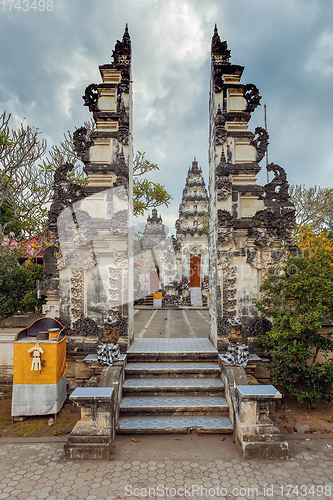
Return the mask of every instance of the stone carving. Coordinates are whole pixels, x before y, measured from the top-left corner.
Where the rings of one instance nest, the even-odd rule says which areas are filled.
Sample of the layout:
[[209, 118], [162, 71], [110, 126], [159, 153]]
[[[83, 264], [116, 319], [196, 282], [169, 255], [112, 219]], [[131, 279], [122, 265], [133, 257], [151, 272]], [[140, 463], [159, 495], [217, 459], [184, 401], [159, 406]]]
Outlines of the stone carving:
[[199, 211], [198, 210], [190, 211], [192, 210], [185, 211], [182, 206], [179, 209], [179, 216], [184, 218], [187, 219], [191, 217], [201, 217], [207, 214], [207, 210], [203, 210]]
[[126, 209], [118, 212], [114, 215], [110, 221], [110, 231], [111, 229], [113, 235], [116, 235], [127, 234], [128, 230], [128, 212]]
[[230, 331], [230, 327], [229, 320], [233, 319], [236, 315], [236, 276], [237, 270], [236, 266], [231, 266], [232, 258], [232, 254], [229, 252], [218, 252], [219, 264], [223, 272], [223, 290], [222, 295], [223, 311], [224, 331], [225, 331], [224, 335]]
[[258, 249], [253, 248], [251, 249], [247, 249], [247, 257], [246, 262], [258, 269], [260, 268], [260, 259], [258, 256], [259, 252], [260, 253]]
[[288, 191], [289, 187], [285, 170], [281, 167], [271, 162], [267, 167], [267, 172], [274, 172], [274, 177], [271, 182], [270, 182], [264, 186], [264, 194], [263, 196], [265, 200], [270, 200], [275, 201], [281, 204], [285, 203], [289, 201], [289, 195]]
[[96, 322], [92, 319], [88, 317], [79, 317], [81, 318], [76, 321], [75, 321], [72, 328], [74, 336], [75, 335], [89, 336], [93, 336], [97, 337], [99, 332], [99, 328]]
[[[117, 268], [109, 267], [108, 274], [109, 272], [109, 282], [117, 281], [121, 280], [121, 270]], [[119, 286], [119, 284], [115, 285], [118, 286]]]
[[219, 200], [223, 200], [227, 199], [230, 194], [231, 196], [232, 190], [232, 182], [230, 178], [228, 177], [222, 177], [217, 180], [217, 199]]
[[251, 145], [253, 145], [256, 149], [256, 161], [259, 162], [261, 161], [265, 154], [269, 143], [268, 138], [269, 140], [269, 135], [267, 131], [263, 128], [261, 127], [256, 127], [255, 129], [255, 133], [256, 135], [252, 141], [251, 140]]
[[124, 92], [128, 93], [130, 84], [130, 75], [131, 53], [131, 40], [129, 34], [127, 24], [125, 30], [122, 41], [117, 40], [115, 47], [112, 53], [112, 57], [113, 61], [112, 66], [116, 69], [121, 70], [122, 78], [119, 87], [120, 92]]
[[71, 286], [71, 312], [73, 316], [79, 318], [84, 314], [84, 269], [72, 269]]
[[88, 163], [89, 159], [87, 153], [91, 145], [92, 146], [94, 141], [88, 140], [87, 135], [87, 129], [86, 127], [82, 127], [78, 129], [73, 133], [73, 142], [75, 151], [80, 158], [82, 162], [87, 163]]
[[117, 157], [117, 162], [115, 170], [115, 172], [117, 176], [117, 181], [118, 185], [126, 185], [127, 187], [128, 175], [128, 166], [127, 166], [123, 150], [123, 148], [122, 148]]
[[221, 41], [220, 37], [218, 33], [217, 27], [215, 25], [214, 34], [212, 40], [212, 55], [214, 78], [214, 89], [216, 93], [221, 92], [223, 87], [223, 65], [230, 65], [229, 61], [231, 54], [226, 41]]
[[204, 186], [205, 186], [204, 180], [202, 178], [198, 179], [188, 179], [187, 177], [186, 183], [186, 187], [204, 187], [205, 192], [206, 190]]
[[54, 176], [53, 191], [54, 189], [53, 200], [49, 211], [48, 222], [48, 226], [51, 232], [51, 243], [58, 244], [58, 236], [57, 221], [60, 214], [65, 208], [82, 199], [86, 196], [86, 194], [83, 187], [71, 182], [68, 178], [68, 173], [73, 170], [74, 166], [70, 163], [63, 164], [55, 172]]
[[296, 224], [295, 217], [295, 212], [293, 208], [289, 209], [281, 216], [276, 216], [273, 212], [266, 210], [258, 211], [251, 220], [251, 227], [249, 230], [249, 236], [254, 237], [259, 245], [268, 246], [278, 237], [279, 237], [290, 245], [293, 245], [293, 230]]
[[181, 249], [181, 242], [176, 239], [174, 235], [172, 235], [172, 241], [175, 254], [176, 253], [178, 253]]
[[97, 259], [95, 253], [90, 249], [86, 249], [88, 250], [84, 252], [82, 256], [76, 256], [74, 264], [74, 266], [87, 270], [91, 269], [97, 265]]
[[108, 267], [108, 285], [109, 283], [108, 292], [108, 303], [110, 308], [117, 307], [121, 302], [121, 296], [122, 288], [122, 270], [118, 268]]
[[265, 334], [272, 329], [272, 324], [268, 319], [259, 317], [257, 318], [253, 318], [250, 323], [248, 329], [248, 334], [251, 336], [256, 336]]
[[216, 61], [221, 61], [225, 63], [229, 63], [229, 60], [231, 56], [231, 52], [228, 48], [227, 42], [225, 41], [221, 41], [221, 39], [218, 33], [217, 27], [215, 24], [214, 33], [212, 39], [212, 43], [211, 47], [213, 55], [217, 56], [218, 55], [223, 57], [221, 59], [217, 58]]
[[91, 216], [84, 210], [68, 210], [63, 210], [58, 219], [58, 233], [60, 241], [63, 245], [73, 244], [76, 246], [82, 246], [87, 244], [97, 236], [97, 231], [93, 223]]
[[225, 118], [222, 113], [220, 105], [219, 104], [215, 120], [215, 145], [223, 145], [225, 142], [227, 136], [227, 132], [225, 126], [225, 122], [226, 122]]
[[274, 213], [267, 210], [257, 211], [253, 217], [251, 223], [252, 227], [249, 232], [249, 236], [255, 238], [256, 242], [260, 245], [266, 246], [270, 246], [274, 240], [277, 236], [277, 218]]
[[227, 321], [224, 317], [218, 317], [217, 320], [217, 333], [219, 337], [224, 336], [222, 337], [227, 337], [231, 329], [231, 323]]
[[183, 201], [207, 201], [207, 195], [197, 195], [199, 194], [194, 195], [188, 194], [185, 192], [183, 192], [182, 202]]
[[247, 101], [247, 105], [246, 112], [253, 112], [260, 103], [261, 97], [258, 88], [253, 84], [247, 84], [245, 85], [244, 86], [244, 97]]
[[118, 128], [118, 134], [117, 134], [119, 142], [122, 144], [127, 145], [129, 144], [129, 116], [124, 104], [123, 101], [121, 101], [119, 113]]
[[119, 335], [120, 336], [126, 337], [127, 336], [128, 326], [128, 322], [127, 318], [123, 317], [119, 317], [119, 318], [115, 324], [115, 328]]
[[177, 232], [177, 234], [182, 234], [184, 235], [189, 234], [193, 237], [196, 233], [199, 237], [200, 236], [205, 233], [204, 232], [203, 229], [196, 227], [189, 228], [191, 227], [189, 227], [181, 228], [179, 223], [179, 227], [178, 225], [176, 226]]
[[219, 209], [217, 212], [218, 222], [218, 241], [219, 243], [223, 243], [227, 242], [232, 239], [232, 236], [233, 218], [229, 211]]
[[88, 106], [90, 112], [96, 112], [98, 109], [97, 105], [99, 97], [98, 89], [97, 85], [93, 83], [86, 87], [84, 96], [81, 97], [84, 99], [84, 106]]

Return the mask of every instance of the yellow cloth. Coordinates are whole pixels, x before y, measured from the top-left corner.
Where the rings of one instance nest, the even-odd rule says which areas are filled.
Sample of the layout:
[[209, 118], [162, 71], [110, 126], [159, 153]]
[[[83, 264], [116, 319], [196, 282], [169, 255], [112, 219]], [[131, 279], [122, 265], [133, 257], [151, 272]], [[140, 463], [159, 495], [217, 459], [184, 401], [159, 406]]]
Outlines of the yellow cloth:
[[41, 360], [45, 360], [45, 366], [42, 366], [41, 371], [37, 370], [31, 370], [32, 358], [28, 350], [36, 344], [36, 340], [32, 338], [31, 342], [23, 341], [14, 342], [14, 356], [13, 379], [13, 384], [57, 384], [63, 377], [67, 371], [66, 354], [66, 337], [59, 342], [51, 341], [38, 341], [44, 352], [41, 355]]

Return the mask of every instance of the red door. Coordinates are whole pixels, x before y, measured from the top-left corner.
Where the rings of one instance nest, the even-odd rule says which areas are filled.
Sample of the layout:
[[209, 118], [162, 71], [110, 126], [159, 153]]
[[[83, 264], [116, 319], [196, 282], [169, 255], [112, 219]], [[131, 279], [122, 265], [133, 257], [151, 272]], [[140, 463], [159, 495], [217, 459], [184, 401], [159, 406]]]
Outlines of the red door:
[[160, 284], [158, 275], [156, 269], [154, 269], [150, 271], [150, 294], [151, 294], [156, 290], [160, 288]]
[[197, 256], [193, 254], [190, 254], [190, 286], [193, 287], [201, 287], [200, 273], [200, 269], [201, 257], [200, 255]]

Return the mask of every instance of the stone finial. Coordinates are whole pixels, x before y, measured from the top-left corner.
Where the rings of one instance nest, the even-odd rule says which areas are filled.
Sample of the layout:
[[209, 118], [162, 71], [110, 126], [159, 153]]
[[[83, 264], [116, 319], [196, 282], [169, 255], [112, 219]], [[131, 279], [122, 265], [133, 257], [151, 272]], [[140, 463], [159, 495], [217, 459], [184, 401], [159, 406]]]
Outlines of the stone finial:
[[198, 162], [197, 163], [196, 158], [195, 156], [193, 162], [192, 160], [191, 172], [194, 173], [199, 173]]
[[221, 55], [222, 57], [222, 62], [227, 63], [229, 63], [229, 60], [231, 56], [231, 52], [228, 48], [227, 42], [225, 41], [221, 41], [221, 39], [218, 32], [217, 26], [215, 23], [214, 33], [212, 39], [212, 54], [217, 55]]
[[112, 57], [114, 61], [115, 64], [127, 64], [127, 63], [131, 58], [131, 41], [129, 33], [127, 23], [126, 25], [122, 41], [117, 40], [115, 47], [115, 48], [112, 53]]
[[157, 209], [154, 207], [152, 210], [152, 216], [148, 215], [147, 222], [148, 224], [155, 223], [162, 224], [162, 217], [158, 215]]

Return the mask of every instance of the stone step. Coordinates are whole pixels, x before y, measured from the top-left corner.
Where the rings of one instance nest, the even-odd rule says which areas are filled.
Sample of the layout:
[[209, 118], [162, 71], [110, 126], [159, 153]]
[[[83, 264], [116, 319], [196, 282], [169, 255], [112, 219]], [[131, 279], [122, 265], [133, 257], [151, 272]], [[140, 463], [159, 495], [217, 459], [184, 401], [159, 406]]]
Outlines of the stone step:
[[127, 351], [127, 361], [130, 363], [145, 363], [149, 362], [153, 363], [160, 362], [170, 363], [175, 362], [209, 362], [216, 363], [218, 359], [218, 353], [213, 351], [207, 351], [195, 352], [191, 351], [185, 352], [176, 351], [174, 352], [170, 351], [162, 352], [142, 352], [134, 351], [136, 352]]
[[126, 365], [126, 377], [145, 378], [155, 377], [157, 376], [161, 378], [178, 377], [190, 377], [194, 375], [197, 378], [206, 377], [219, 377], [220, 375], [221, 369], [218, 363], [209, 362], [185, 363], [180, 362], [176, 363], [143, 363], [139, 362], [135, 363], [131, 362]]
[[116, 433], [125, 434], [154, 434], [177, 433], [188, 433], [194, 430], [200, 433], [233, 433], [233, 427], [229, 417], [219, 416], [171, 416], [163, 417], [142, 416], [138, 417], [124, 417], [120, 418]]
[[221, 395], [224, 393], [224, 385], [220, 379], [202, 378], [200, 379], [194, 378], [141, 378], [139, 379], [126, 379], [123, 385], [123, 395], [132, 395], [137, 394], [141, 396], [147, 395], [160, 394], [162, 393], [169, 396], [171, 392], [176, 395], [179, 395], [192, 393], [194, 396], [202, 394], [206, 396]]
[[209, 396], [205, 397], [199, 396], [154, 396], [130, 397], [128, 396], [123, 398], [120, 407], [120, 412], [121, 416], [128, 415], [136, 415], [151, 414], [162, 415], [183, 414], [189, 413], [197, 415], [210, 413], [214, 412], [215, 415], [228, 412], [228, 405], [224, 397], [218, 396]]

